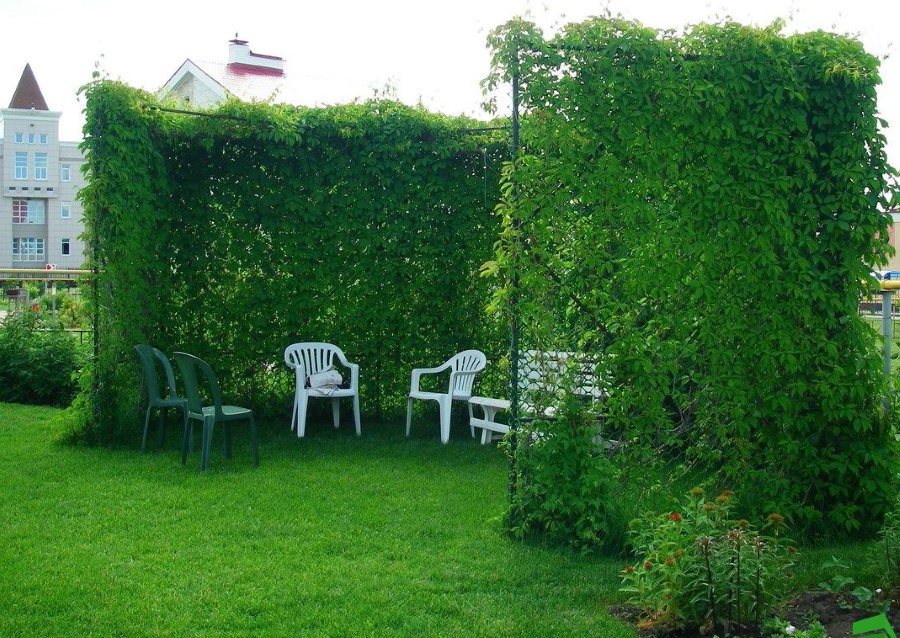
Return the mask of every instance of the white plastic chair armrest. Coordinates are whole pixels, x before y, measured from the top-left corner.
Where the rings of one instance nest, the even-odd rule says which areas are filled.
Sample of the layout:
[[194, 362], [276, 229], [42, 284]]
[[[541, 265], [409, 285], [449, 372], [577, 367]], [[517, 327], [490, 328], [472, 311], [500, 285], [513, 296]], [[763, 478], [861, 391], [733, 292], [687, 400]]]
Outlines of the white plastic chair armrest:
[[410, 392], [419, 392], [419, 380], [422, 374], [434, 374], [442, 372], [450, 367], [450, 363], [448, 362], [437, 367], [431, 368], [416, 368], [412, 370], [411, 383], [411, 388]]

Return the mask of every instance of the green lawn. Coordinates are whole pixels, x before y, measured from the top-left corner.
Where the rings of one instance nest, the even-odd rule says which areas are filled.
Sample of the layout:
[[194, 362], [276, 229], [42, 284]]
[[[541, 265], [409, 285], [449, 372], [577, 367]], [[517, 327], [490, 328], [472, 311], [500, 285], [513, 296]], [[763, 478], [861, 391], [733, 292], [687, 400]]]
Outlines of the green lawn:
[[[260, 468], [252, 468], [247, 433], [236, 429], [234, 460], [225, 461], [217, 444], [207, 474], [200, 474], [198, 451], [183, 468], [174, 427], [164, 451], [67, 447], [50, 442], [60, 414], [56, 409], [0, 404], [0, 637], [254, 636], [437, 636], [632, 637], [636, 634], [606, 613], [610, 603], [621, 602], [619, 574], [625, 559], [594, 558], [512, 542], [501, 534], [499, 520], [505, 504], [507, 461], [500, 450], [472, 442], [461, 422], [455, 424], [450, 445], [439, 444], [437, 422], [416, 421], [413, 438], [402, 437], [402, 424], [365, 424], [362, 438], [353, 437], [351, 426], [336, 432], [320, 418], [309, 421], [307, 439], [297, 440], [282, 423], [261, 426]], [[872, 543], [863, 542], [803, 550], [792, 581], [801, 590], [834, 576], [819, 566], [833, 555], [850, 564], [858, 585], [871, 580]]]
[[498, 525], [506, 497], [506, 459], [497, 448], [477, 445], [456, 425], [450, 445], [439, 444], [437, 423], [417, 422], [414, 439], [404, 439], [401, 424], [367, 426], [358, 440], [349, 427], [336, 432], [319, 420], [309, 423], [307, 439], [296, 440], [283, 424], [262, 426], [259, 469], [252, 468], [246, 432], [237, 430], [234, 459], [227, 463], [216, 446], [206, 475], [199, 473], [197, 451], [182, 468], [174, 431], [163, 452], [65, 447], [49, 442], [57, 410], [0, 403], [0, 636], [417, 636], [606, 636], [635, 636], [604, 610], [616, 596], [622, 560], [584, 557], [515, 543], [502, 536]]

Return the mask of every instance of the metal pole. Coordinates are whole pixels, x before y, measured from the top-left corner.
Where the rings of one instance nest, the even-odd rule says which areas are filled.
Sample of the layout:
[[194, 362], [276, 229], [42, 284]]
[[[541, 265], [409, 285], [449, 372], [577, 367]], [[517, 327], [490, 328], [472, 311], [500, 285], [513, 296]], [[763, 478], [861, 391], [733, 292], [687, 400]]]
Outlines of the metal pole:
[[[892, 328], [892, 302], [893, 290], [882, 290], [882, 323], [883, 345], [883, 369], [888, 388], [890, 388], [891, 370]], [[890, 400], [887, 395], [883, 400], [883, 406], [886, 413], [889, 409]]]
[[892, 325], [892, 315], [891, 311], [893, 290], [882, 290], [882, 331], [884, 340], [883, 357], [884, 373], [886, 378], [890, 378], [891, 373]]
[[[511, 299], [510, 354], [510, 432], [509, 436], [510, 454], [509, 498], [512, 505], [516, 490], [519, 414], [519, 333], [520, 329], [518, 304], [519, 296], [519, 284], [518, 265], [519, 253], [521, 249], [519, 233], [517, 232], [514, 239], [516, 255], [512, 262], [513, 270], [511, 280], [513, 291]], [[519, 55], [517, 49], [513, 62], [511, 132], [512, 192], [511, 197], [514, 203], [517, 197], [516, 186], [516, 164], [519, 145], [519, 73], [518, 69]], [[512, 224], [517, 231], [520, 227], [520, 221], [514, 217]]]

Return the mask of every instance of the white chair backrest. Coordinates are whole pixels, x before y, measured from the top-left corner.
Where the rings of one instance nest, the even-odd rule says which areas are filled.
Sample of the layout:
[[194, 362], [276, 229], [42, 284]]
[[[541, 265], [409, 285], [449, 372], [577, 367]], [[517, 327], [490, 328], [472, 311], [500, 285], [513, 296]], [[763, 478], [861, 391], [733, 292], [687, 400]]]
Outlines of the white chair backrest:
[[340, 348], [332, 344], [319, 342], [304, 342], [290, 345], [285, 350], [284, 356], [286, 364], [290, 366], [302, 365], [304, 377], [315, 374], [330, 367], [337, 352], [341, 352]]
[[[480, 371], [486, 367], [486, 358], [485, 354], [477, 350], [466, 350], [455, 355], [450, 361], [453, 371]], [[473, 384], [476, 375], [463, 375], [455, 378], [454, 382], [454, 386], [449, 389], [451, 394], [471, 394]]]

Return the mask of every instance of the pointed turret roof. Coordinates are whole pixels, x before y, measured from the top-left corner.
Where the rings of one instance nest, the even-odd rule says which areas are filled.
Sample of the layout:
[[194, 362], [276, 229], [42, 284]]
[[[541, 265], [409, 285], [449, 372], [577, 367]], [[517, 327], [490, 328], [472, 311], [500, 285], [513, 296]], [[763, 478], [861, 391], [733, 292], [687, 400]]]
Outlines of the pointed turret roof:
[[26, 64], [25, 68], [12, 98], [9, 108], [20, 109], [32, 109], [50, 111], [38, 85], [30, 64]]

